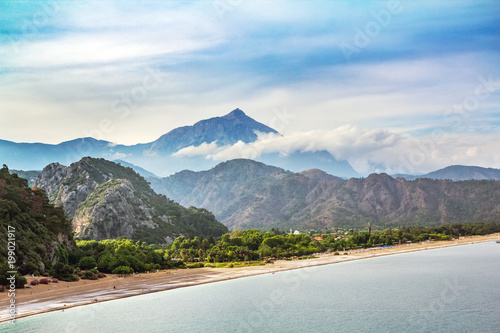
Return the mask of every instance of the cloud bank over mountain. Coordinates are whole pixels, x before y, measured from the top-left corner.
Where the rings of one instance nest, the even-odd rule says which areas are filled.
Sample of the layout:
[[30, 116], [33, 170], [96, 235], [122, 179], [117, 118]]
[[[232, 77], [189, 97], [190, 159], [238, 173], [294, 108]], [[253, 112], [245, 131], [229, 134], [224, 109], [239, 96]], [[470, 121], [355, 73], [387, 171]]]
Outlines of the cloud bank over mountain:
[[433, 136], [425, 136], [417, 139], [405, 134], [396, 133], [388, 130], [364, 130], [354, 125], [346, 125], [330, 131], [321, 131], [294, 132], [283, 136], [272, 133], [258, 133], [258, 139], [253, 142], [245, 143], [240, 141], [232, 145], [219, 145], [215, 142], [186, 147], [173, 154], [173, 156], [194, 157], [202, 157], [216, 161], [222, 161], [239, 158], [257, 159], [264, 154], [275, 153], [286, 156], [296, 151], [309, 152], [325, 150], [332, 154], [336, 159], [349, 161], [355, 170], [364, 175], [374, 172], [403, 173], [423, 173], [447, 166], [452, 161], [472, 165], [497, 165], [500, 161], [500, 154], [496, 148], [499, 142], [493, 135], [489, 144], [483, 144], [484, 137], [472, 136], [466, 141], [452, 134], [444, 134]]

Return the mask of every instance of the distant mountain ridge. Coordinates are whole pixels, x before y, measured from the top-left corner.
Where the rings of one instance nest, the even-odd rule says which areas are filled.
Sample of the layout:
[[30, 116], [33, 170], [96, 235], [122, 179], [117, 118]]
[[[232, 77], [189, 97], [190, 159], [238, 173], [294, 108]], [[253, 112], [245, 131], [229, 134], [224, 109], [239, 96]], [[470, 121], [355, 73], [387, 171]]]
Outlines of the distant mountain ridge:
[[473, 166], [456, 165], [452, 165], [426, 174], [420, 175], [408, 175], [406, 174], [394, 175], [394, 177], [399, 177], [403, 178], [407, 180], [414, 180], [418, 178], [441, 179], [446, 179], [455, 181], [472, 180], [500, 180], [500, 169], [488, 168]]
[[[249, 117], [240, 109], [235, 109], [225, 116], [212, 118], [199, 121], [191, 126], [185, 126], [174, 129], [152, 142], [127, 146], [90, 138], [83, 138], [52, 145], [37, 143], [16, 143], [0, 139], [0, 160], [4, 163], [15, 169], [27, 170], [40, 169], [53, 162], [69, 165], [87, 156], [112, 160], [121, 160], [161, 176], [172, 174], [185, 169], [197, 171], [205, 170], [221, 163], [201, 156], [189, 157], [172, 155], [181, 149], [192, 146], [199, 146], [204, 143], [215, 143], [219, 146], [232, 145], [240, 141], [246, 143], [253, 142], [258, 139], [258, 133], [280, 135], [277, 131]], [[346, 160], [336, 160], [328, 151], [297, 151], [285, 156], [278, 152], [260, 155], [257, 159], [265, 163], [295, 171], [302, 171], [306, 169], [318, 168], [335, 175], [347, 178], [359, 175]]]
[[395, 179], [386, 174], [373, 174], [366, 178], [353, 178], [346, 180], [332, 176], [320, 170], [308, 170], [298, 174], [250, 160], [239, 159], [222, 163], [210, 170], [199, 172], [183, 171], [162, 179], [148, 179], [157, 193], [163, 193], [186, 206], [193, 205], [206, 208], [213, 212], [220, 221], [230, 228], [236, 227], [247, 228], [306, 228], [324, 229], [336, 227], [366, 227], [368, 222], [375, 226], [420, 225], [433, 225], [454, 222], [494, 222], [500, 220], [500, 181], [478, 181], [474, 180], [457, 182], [422, 178], [412, 181], [407, 181], [401, 178]]

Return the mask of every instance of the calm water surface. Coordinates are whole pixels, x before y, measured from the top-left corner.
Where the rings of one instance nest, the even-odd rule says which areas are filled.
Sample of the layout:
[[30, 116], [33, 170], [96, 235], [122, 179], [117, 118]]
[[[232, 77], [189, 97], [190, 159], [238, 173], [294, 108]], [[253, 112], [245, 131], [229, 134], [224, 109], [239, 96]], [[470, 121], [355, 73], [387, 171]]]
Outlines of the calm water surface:
[[1, 332], [257, 332], [500, 332], [500, 245], [493, 242], [387, 256], [246, 278], [190, 287], [90, 305], [21, 319], [14, 325], [0, 325]]

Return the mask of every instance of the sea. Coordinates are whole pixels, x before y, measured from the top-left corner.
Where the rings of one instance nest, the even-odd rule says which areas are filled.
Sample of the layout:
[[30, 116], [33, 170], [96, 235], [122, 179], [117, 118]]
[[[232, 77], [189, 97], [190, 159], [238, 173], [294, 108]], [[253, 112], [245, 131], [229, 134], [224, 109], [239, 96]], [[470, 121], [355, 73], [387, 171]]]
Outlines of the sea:
[[70, 333], [93, 332], [319, 332], [500, 332], [500, 244], [489, 242], [405, 253], [249, 277], [171, 290], [89, 305], [18, 319], [14, 325], [0, 324], [0, 332], [66, 332]]

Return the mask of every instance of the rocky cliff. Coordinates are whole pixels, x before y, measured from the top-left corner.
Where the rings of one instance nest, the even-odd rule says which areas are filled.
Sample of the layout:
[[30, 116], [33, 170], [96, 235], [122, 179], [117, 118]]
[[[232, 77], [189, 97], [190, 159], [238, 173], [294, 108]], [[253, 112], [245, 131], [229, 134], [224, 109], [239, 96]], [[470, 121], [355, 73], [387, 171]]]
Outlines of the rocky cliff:
[[149, 242], [162, 243], [180, 234], [207, 235], [220, 235], [227, 230], [223, 225], [217, 222], [212, 214], [204, 209], [185, 208], [161, 195], [156, 194], [145, 180], [131, 169], [103, 159], [96, 159], [87, 157], [66, 167], [57, 163], [50, 164], [40, 173], [34, 184], [45, 190], [53, 203], [64, 207], [65, 214], [70, 218], [78, 237], [99, 240], [124, 236], [128, 238], [144, 240]]

